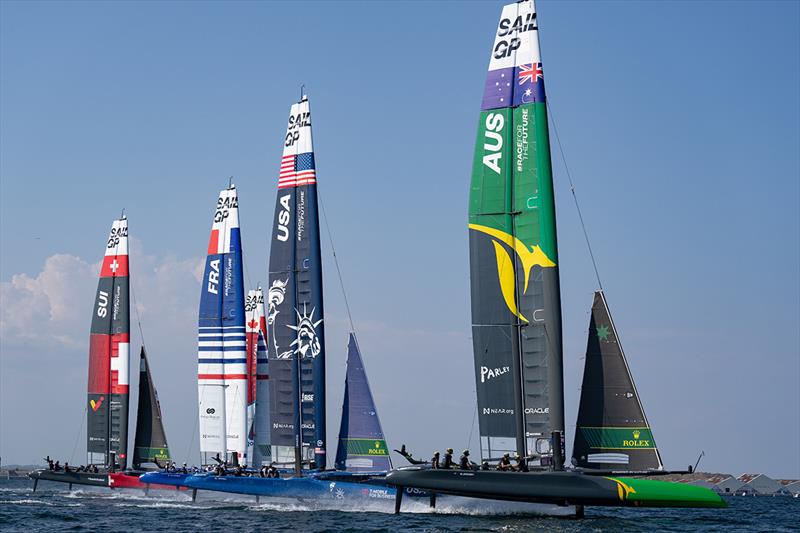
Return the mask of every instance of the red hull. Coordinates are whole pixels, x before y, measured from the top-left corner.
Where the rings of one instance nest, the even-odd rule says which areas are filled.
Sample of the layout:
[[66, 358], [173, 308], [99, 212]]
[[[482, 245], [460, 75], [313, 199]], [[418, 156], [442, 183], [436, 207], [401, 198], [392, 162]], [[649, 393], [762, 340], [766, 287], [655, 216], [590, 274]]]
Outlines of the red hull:
[[[113, 473], [109, 475], [109, 485], [112, 489], [116, 488], [135, 489], [139, 489], [144, 490], [148, 489], [159, 490], [178, 490], [179, 487], [169, 485], [157, 484], [146, 484], [140, 481], [138, 473], [129, 474], [123, 473]], [[186, 487], [180, 487], [181, 490], [186, 490]]]

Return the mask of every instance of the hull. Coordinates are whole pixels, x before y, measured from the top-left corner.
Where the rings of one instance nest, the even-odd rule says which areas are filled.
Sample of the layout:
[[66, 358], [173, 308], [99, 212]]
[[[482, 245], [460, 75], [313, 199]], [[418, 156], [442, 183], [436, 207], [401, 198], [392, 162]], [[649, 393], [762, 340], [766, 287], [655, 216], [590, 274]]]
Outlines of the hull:
[[109, 474], [111, 488], [118, 489], [122, 488], [127, 489], [154, 490], [184, 490], [186, 488], [174, 485], [142, 482], [140, 478], [142, 471], [137, 472], [133, 471], [132, 472], [116, 473]]
[[69, 472], [46, 470], [34, 470], [29, 473], [29, 477], [37, 482], [41, 480], [89, 486], [106, 487], [110, 487], [110, 478], [108, 473]]
[[190, 474], [166, 472], [149, 472], [139, 476], [139, 480], [142, 484], [149, 485], [161, 485], [180, 488], [186, 488], [186, 481]]
[[388, 484], [397, 487], [414, 487], [443, 494], [495, 500], [553, 504], [566, 506], [573, 505], [652, 507], [727, 507], [723, 499], [711, 490], [686, 484], [620, 477], [616, 478], [586, 475], [573, 472], [519, 473], [515, 472], [434, 470], [411, 467], [392, 471], [388, 474], [386, 480]]

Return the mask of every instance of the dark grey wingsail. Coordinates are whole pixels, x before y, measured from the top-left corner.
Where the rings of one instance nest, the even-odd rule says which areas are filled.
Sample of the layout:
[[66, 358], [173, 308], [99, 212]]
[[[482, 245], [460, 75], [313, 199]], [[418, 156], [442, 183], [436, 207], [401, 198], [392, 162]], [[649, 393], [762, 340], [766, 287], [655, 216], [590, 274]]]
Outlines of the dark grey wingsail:
[[164, 430], [159, 402], [149, 369], [144, 345], [140, 353], [140, 367], [139, 392], [133, 463], [134, 469], [140, 469], [144, 463], [153, 463], [157, 461], [162, 464], [171, 459]]
[[603, 291], [596, 291], [594, 297], [588, 335], [585, 365], [573, 452], [573, 465], [584, 468], [640, 471], [664, 468], [646, 417], [604, 296]]

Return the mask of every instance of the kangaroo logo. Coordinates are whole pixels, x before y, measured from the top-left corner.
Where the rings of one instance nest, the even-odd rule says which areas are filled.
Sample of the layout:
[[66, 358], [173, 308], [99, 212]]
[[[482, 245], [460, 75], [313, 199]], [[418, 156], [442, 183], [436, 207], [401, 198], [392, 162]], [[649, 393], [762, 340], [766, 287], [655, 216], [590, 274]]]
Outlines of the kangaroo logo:
[[556, 263], [551, 260], [540, 247], [535, 245], [530, 248], [518, 238], [498, 229], [476, 224], [469, 224], [469, 228], [491, 236], [494, 247], [497, 264], [498, 276], [503, 297], [508, 309], [516, 316], [526, 323], [531, 321], [520, 313], [517, 308], [515, 295], [517, 282], [514, 269], [514, 261], [506, 248], [507, 247], [514, 251], [521, 263], [524, 276], [523, 286], [521, 291], [522, 295], [527, 291], [529, 283], [531, 270], [536, 265], [546, 268], [555, 267]]

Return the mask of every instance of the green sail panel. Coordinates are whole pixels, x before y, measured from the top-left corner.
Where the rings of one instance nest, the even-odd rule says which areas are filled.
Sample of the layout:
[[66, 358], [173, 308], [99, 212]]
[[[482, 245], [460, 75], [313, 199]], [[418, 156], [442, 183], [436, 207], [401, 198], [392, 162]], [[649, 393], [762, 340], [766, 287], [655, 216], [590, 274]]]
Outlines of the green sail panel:
[[505, 6], [498, 23], [485, 86], [473, 164], [469, 206], [469, 221], [473, 342], [482, 458], [495, 458], [506, 452], [549, 454], [552, 450], [549, 438], [553, 431], [564, 431], [560, 292], [559, 283], [554, 199], [543, 75], [539, 53], [535, 8], [532, 2], [526, 1]]
[[635, 385], [603, 292], [598, 290], [594, 296], [589, 328], [584, 371], [572, 460], [574, 465], [583, 468], [640, 471], [664, 468]]

